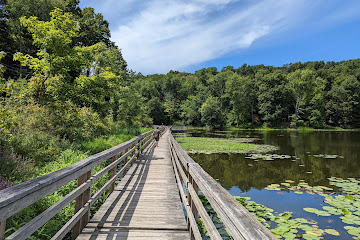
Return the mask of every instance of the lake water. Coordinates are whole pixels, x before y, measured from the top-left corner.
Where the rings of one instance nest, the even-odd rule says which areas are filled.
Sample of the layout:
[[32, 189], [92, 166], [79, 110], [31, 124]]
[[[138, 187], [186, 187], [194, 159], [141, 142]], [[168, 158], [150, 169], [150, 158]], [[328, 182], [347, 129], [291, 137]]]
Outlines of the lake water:
[[[329, 228], [336, 229], [341, 235], [337, 237], [328, 234], [324, 235], [324, 239], [353, 239], [343, 227], [349, 225], [342, 222], [339, 216], [317, 216], [313, 213], [304, 212], [303, 207], [311, 207], [319, 209], [327, 204], [323, 202], [324, 198], [318, 195], [302, 194], [296, 194], [291, 191], [282, 190], [274, 191], [263, 189], [270, 184], [279, 184], [291, 179], [297, 183], [301, 180], [306, 182], [311, 186], [326, 186], [330, 187], [328, 177], [347, 178], [360, 178], [360, 132], [315, 131], [309, 132], [283, 131], [217, 131], [213, 132], [199, 131], [189, 131], [188, 136], [199, 137], [238, 138], [247, 137], [256, 138], [255, 143], [273, 145], [280, 149], [273, 153], [291, 155], [292, 159], [280, 159], [273, 161], [256, 161], [246, 158], [246, 154], [191, 154], [190, 156], [198, 163], [232, 195], [250, 197], [254, 201], [271, 208], [278, 212], [288, 211], [293, 213], [294, 218], [300, 217], [317, 221], [320, 228], [325, 229]], [[339, 157], [330, 159], [314, 156], [319, 154], [338, 155]]]

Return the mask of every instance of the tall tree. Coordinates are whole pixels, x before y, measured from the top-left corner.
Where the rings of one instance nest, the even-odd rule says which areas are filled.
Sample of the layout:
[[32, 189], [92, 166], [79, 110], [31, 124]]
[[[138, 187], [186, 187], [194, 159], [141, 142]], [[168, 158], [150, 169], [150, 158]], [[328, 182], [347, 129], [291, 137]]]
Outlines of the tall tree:
[[263, 120], [267, 125], [276, 126], [288, 122], [292, 106], [294, 100], [292, 96], [291, 91], [287, 85], [286, 75], [279, 70], [277, 70], [271, 73], [263, 75], [259, 75], [257, 80], [259, 88], [258, 98], [259, 108], [259, 114], [261, 114]]
[[76, 46], [90, 46], [102, 41], [108, 47], [114, 46], [114, 44], [110, 39], [110, 35], [109, 24], [103, 17], [102, 13], [95, 13], [95, 9], [89, 7], [88, 8], [84, 8], [81, 12], [80, 16], [77, 16], [78, 23], [79, 27], [79, 34], [75, 36], [73, 41]]

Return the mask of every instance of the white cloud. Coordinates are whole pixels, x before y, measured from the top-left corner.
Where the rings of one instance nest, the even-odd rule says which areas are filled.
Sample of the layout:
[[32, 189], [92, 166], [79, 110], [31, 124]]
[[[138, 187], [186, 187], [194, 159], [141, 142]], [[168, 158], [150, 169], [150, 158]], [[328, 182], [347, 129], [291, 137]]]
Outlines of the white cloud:
[[[163, 0], [148, 0], [145, 5], [142, 1], [128, 0], [121, 7], [123, 13], [128, 8], [133, 8], [137, 5], [137, 10], [131, 15], [124, 16], [127, 22], [119, 21], [117, 27], [112, 26], [112, 39], [122, 50], [124, 57], [128, 63], [129, 68], [141, 73], [165, 73], [171, 70], [181, 70], [189, 66], [220, 57], [231, 51], [248, 48], [256, 41], [267, 35], [273, 35], [297, 25], [311, 16], [314, 11], [320, 7], [321, 3], [315, 3], [310, 0], [304, 1], [279, 0], [275, 1], [267, 0], [252, 1], [218, 0], [195, 0], [191, 1]], [[119, 7], [119, 3], [124, 1], [111, 1]]]

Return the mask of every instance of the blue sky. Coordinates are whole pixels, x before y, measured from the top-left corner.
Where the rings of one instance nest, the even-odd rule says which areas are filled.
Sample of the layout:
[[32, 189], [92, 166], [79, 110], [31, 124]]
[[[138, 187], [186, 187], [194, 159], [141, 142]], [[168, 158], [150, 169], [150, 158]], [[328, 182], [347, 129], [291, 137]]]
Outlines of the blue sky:
[[225, 66], [231, 65], [237, 68], [246, 63], [250, 65], [260, 64], [278, 66], [288, 63], [312, 61], [338, 61], [360, 58], [360, 0], [221, 0], [81, 0], [80, 7], [93, 7], [95, 11], [103, 14], [105, 19], [109, 21], [113, 41], [120, 47], [130, 69], [144, 74], [161, 73], [166, 73], [172, 70], [192, 72], [199, 69], [215, 66], [220, 70]]

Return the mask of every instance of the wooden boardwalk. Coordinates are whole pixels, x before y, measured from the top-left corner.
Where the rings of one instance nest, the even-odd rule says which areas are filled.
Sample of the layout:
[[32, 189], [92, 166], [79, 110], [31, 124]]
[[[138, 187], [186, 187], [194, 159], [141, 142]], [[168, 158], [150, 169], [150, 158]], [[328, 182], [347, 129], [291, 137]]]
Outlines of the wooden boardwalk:
[[185, 217], [179, 194], [169, 150], [168, 138], [170, 134], [168, 130], [159, 141], [159, 147], [154, 148], [151, 144], [133, 165], [117, 187], [98, 211], [89, 222], [78, 237], [79, 240], [114, 239], [190, 239]]

